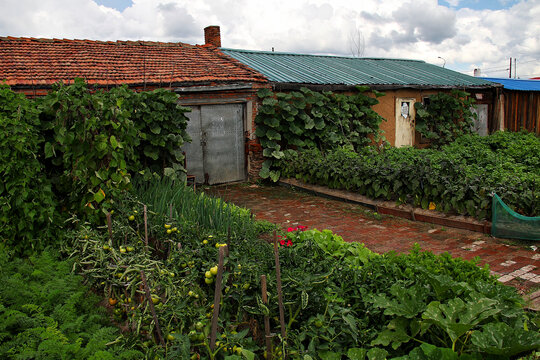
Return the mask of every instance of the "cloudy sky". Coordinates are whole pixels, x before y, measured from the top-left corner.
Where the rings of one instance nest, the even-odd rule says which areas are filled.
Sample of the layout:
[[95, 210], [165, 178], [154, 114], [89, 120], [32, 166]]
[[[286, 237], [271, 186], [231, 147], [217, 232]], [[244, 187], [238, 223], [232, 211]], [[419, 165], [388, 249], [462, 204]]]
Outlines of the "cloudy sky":
[[274, 51], [350, 56], [359, 53], [365, 57], [385, 57], [418, 59], [472, 75], [474, 68], [481, 68], [483, 76], [508, 77], [509, 58], [517, 58], [517, 78], [540, 77], [540, 0], [268, 0], [0, 0], [2, 13], [0, 20], [0, 36], [109, 40], [147, 40], [204, 44], [203, 28], [209, 25], [221, 26], [222, 47]]

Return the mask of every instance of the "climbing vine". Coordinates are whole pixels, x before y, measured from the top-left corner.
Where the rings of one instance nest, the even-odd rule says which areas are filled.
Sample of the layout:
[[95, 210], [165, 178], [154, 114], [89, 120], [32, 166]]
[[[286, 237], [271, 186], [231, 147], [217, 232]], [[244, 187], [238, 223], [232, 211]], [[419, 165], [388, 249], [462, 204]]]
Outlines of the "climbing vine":
[[416, 124], [416, 130], [424, 137], [429, 140], [432, 146], [437, 148], [443, 145], [451, 143], [460, 136], [471, 133], [474, 119], [477, 116], [470, 110], [476, 100], [468, 96], [471, 95], [464, 91], [454, 89], [450, 94], [446, 93], [439, 93], [429, 97], [429, 102], [424, 104], [418, 102], [414, 105], [417, 113]]
[[[257, 125], [256, 134], [263, 148], [263, 154], [266, 159], [260, 173], [261, 178], [270, 178], [274, 181], [278, 180], [280, 175], [279, 170], [272, 170], [273, 159], [281, 159], [287, 150], [317, 148], [323, 151], [340, 147], [347, 146], [357, 150], [375, 141], [381, 141], [382, 135], [379, 126], [383, 118], [370, 108], [378, 103], [377, 99], [364, 94], [370, 88], [358, 86], [353, 94], [341, 94], [330, 92], [316, 92], [306, 88], [288, 93], [274, 93], [268, 89], [260, 89], [257, 94], [262, 101], [255, 121]], [[385, 94], [373, 91], [377, 98]]]

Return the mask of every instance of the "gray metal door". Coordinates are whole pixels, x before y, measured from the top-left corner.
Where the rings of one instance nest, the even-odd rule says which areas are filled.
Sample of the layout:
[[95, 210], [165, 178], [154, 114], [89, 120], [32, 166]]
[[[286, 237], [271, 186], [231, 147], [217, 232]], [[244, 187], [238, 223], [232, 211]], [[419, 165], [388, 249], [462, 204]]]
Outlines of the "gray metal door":
[[200, 183], [206, 182], [214, 184], [245, 180], [245, 151], [244, 147], [243, 104], [221, 104], [219, 105], [204, 105], [192, 107], [192, 112], [187, 114], [189, 119], [187, 131], [192, 138], [192, 143], [184, 145], [183, 149], [186, 153], [188, 173], [196, 176], [196, 181]]

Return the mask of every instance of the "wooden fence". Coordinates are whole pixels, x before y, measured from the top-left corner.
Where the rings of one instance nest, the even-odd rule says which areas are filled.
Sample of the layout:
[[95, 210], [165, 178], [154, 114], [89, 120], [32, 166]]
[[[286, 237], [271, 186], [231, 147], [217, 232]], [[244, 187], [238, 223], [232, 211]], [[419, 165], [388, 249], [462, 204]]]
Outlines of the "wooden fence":
[[518, 91], [504, 90], [503, 94], [504, 98], [504, 129], [512, 131], [517, 131], [526, 130], [540, 135], [540, 92], [524, 91]]

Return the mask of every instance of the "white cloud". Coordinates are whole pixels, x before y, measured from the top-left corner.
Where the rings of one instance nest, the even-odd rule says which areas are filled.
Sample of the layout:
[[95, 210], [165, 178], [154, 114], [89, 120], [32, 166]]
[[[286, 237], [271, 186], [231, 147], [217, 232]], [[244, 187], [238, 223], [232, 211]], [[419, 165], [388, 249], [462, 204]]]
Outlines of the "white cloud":
[[[503, 69], [500, 73], [486, 71], [487, 75], [503, 75], [509, 57], [518, 57], [518, 73], [540, 75], [540, 4], [537, 0], [522, 0], [510, 8], [496, 11], [486, 10], [457, 9], [440, 5], [437, 0], [365, 0], [359, 3], [346, 0], [277, 0], [273, 1], [247, 0], [134, 0], [132, 5], [121, 12], [95, 3], [91, 0], [3, 0], [0, 24], [0, 36], [21, 36], [94, 39], [105, 40], [144, 40], [204, 43], [203, 28], [209, 25], [221, 25], [222, 46], [258, 50], [269, 50], [273, 47], [278, 51], [351, 55], [349, 37], [352, 32], [359, 31], [365, 41], [364, 56], [420, 59], [442, 66], [441, 57], [445, 59], [447, 68], [456, 67], [471, 74], [474, 67]], [[458, 7], [460, 0], [447, 0], [448, 4]]]

